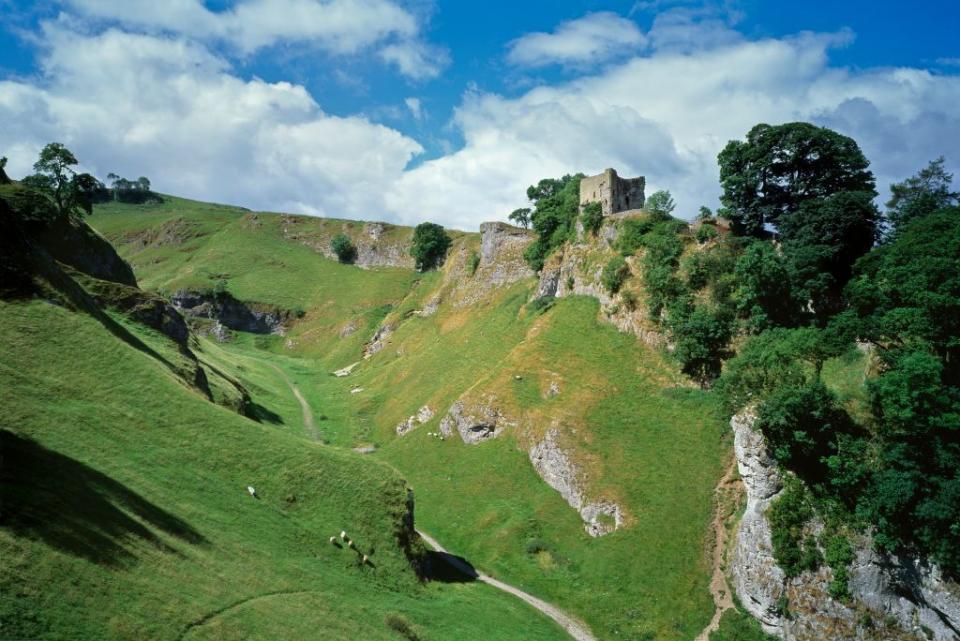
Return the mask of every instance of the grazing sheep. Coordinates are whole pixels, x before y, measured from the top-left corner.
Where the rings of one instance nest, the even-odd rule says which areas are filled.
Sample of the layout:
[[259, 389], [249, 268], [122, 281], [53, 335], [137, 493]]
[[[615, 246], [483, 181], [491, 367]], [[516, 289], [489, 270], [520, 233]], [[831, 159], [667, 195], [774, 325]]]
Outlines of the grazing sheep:
[[329, 537], [329, 543], [336, 545], [336, 537], [334, 536]]
[[364, 565], [368, 563], [368, 557], [367, 555], [363, 555], [360, 563]]
[[247, 486], [247, 488], [246, 488], [248, 492], [251, 497], [257, 498], [256, 489], [252, 486]]
[[341, 531], [340, 534], [340, 538], [344, 540], [346, 540], [348, 539], [347, 534], [345, 531]]
[[349, 548], [354, 548], [354, 541], [350, 540], [348, 540], [347, 544]]

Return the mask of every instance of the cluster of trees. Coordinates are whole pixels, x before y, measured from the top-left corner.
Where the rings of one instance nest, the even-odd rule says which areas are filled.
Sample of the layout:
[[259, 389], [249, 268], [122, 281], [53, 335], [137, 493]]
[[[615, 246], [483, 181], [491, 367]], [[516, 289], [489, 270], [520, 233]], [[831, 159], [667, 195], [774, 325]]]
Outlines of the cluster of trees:
[[110, 182], [110, 188], [107, 189], [101, 185], [101, 197], [103, 201], [114, 200], [125, 203], [140, 204], [147, 202], [162, 202], [162, 198], [157, 194], [151, 191], [151, 183], [147, 177], [142, 176], [135, 180], [129, 180], [121, 177], [111, 172], [107, 177]]
[[355, 262], [357, 251], [349, 236], [343, 233], [333, 235], [331, 242], [331, 249], [337, 257], [339, 262], [347, 264]]
[[[46, 197], [53, 206], [51, 218], [65, 218], [71, 215], [83, 216], [90, 215], [94, 204], [114, 200], [130, 203], [161, 202], [161, 197], [150, 190], [150, 180], [144, 176], [132, 182], [111, 173], [107, 177], [112, 181], [110, 188], [90, 174], [77, 172], [76, 168], [79, 163], [74, 154], [62, 144], [54, 142], [43, 147], [33, 168], [34, 173], [25, 177], [20, 181], [23, 186]], [[30, 209], [40, 211], [36, 206]]]
[[[725, 243], [733, 248], [729, 304], [748, 340], [724, 368], [717, 387], [731, 411], [753, 404], [775, 459], [803, 482], [818, 510], [830, 521], [873, 530], [875, 543], [884, 550], [915, 552], [937, 561], [950, 576], [960, 575], [960, 395], [960, 209], [942, 158], [934, 161], [916, 175], [892, 187], [885, 218], [875, 206], [874, 179], [855, 141], [828, 130], [800, 122], [777, 127], [758, 125], [744, 141], [732, 141], [719, 156], [725, 215], [732, 221], [735, 236]], [[878, 361], [878, 373], [867, 381], [870, 420], [856, 420], [820, 378], [824, 363], [853, 349], [856, 341], [872, 346]], [[808, 542], [801, 541], [786, 516], [775, 536], [777, 560], [798, 571], [812, 558]], [[824, 546], [827, 562], [842, 568], [850, 552], [842, 536], [833, 535]], [[842, 597], [846, 584], [841, 581], [831, 588]]]

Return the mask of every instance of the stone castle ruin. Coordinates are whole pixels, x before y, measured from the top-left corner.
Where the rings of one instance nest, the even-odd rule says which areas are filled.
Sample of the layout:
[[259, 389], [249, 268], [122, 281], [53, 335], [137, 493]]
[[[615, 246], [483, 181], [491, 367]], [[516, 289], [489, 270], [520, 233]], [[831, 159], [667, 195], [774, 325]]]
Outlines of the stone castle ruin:
[[583, 178], [580, 183], [580, 191], [579, 202], [581, 210], [588, 203], [597, 202], [601, 204], [603, 215], [607, 216], [624, 212], [641, 209], [645, 201], [645, 177], [627, 178], [620, 178], [615, 169], [609, 168], [600, 174]]

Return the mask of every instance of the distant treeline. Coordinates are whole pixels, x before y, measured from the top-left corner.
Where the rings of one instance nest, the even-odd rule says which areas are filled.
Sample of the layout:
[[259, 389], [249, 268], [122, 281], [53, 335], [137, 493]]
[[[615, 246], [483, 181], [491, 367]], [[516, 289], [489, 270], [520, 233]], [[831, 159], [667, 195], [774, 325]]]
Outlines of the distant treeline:
[[107, 177], [110, 184], [109, 188], [99, 181], [94, 191], [93, 200], [96, 203], [108, 202], [114, 200], [120, 202], [135, 204], [140, 204], [148, 202], [163, 202], [162, 197], [151, 190], [150, 180], [143, 175], [135, 180], [129, 180], [111, 172]]

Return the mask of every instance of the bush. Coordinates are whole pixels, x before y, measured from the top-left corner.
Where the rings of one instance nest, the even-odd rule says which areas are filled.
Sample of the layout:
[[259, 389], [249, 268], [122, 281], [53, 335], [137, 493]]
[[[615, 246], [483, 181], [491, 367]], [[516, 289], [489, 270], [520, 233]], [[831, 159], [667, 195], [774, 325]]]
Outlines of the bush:
[[705, 224], [706, 223], [700, 225], [695, 234], [695, 238], [699, 244], [703, 244], [715, 238], [719, 235], [715, 225]]
[[545, 260], [555, 248], [560, 246], [571, 237], [579, 208], [579, 185], [583, 174], [566, 175], [559, 179], [543, 179], [537, 185], [528, 187], [527, 198], [535, 204], [534, 212], [530, 215], [531, 226], [538, 235], [536, 241], [528, 246], [524, 253], [524, 257], [533, 270], [538, 272], [542, 269]]
[[789, 477], [780, 497], [772, 503], [767, 513], [770, 525], [774, 557], [778, 565], [788, 577], [797, 576], [805, 571], [813, 571], [818, 568], [822, 560], [814, 538], [804, 535], [804, 528], [813, 516], [813, 510], [809, 494], [803, 483], [794, 477]]
[[471, 255], [469, 261], [469, 272], [471, 276], [475, 274], [479, 266], [481, 258], [480, 254], [474, 250]]
[[636, 294], [630, 290], [622, 291], [621, 298], [624, 306], [628, 311], [632, 311], [636, 310], [638, 304], [638, 300]]
[[635, 254], [638, 249], [643, 245], [643, 237], [653, 229], [653, 222], [647, 218], [642, 219], [628, 219], [621, 221], [616, 247], [620, 253], [627, 256]]
[[356, 250], [349, 237], [345, 234], [341, 233], [334, 236], [331, 240], [331, 249], [341, 263], [352, 263], [356, 257]]
[[721, 311], [700, 306], [685, 314], [681, 314], [679, 318], [670, 317], [670, 330], [675, 344], [674, 355], [680, 362], [684, 372], [704, 385], [716, 378], [720, 373], [723, 360], [728, 356], [727, 347], [732, 336], [733, 328], [732, 318]]
[[422, 271], [432, 269], [441, 264], [452, 241], [442, 226], [434, 223], [425, 222], [420, 224], [415, 228], [410, 253], [415, 259], [417, 269]]
[[846, 536], [834, 533], [829, 535], [825, 535], [820, 539], [825, 552], [825, 561], [831, 568], [833, 572], [833, 579], [828, 587], [831, 597], [844, 601], [850, 599], [849, 586], [849, 574], [848, 565], [854, 561], [855, 557], [852, 547]]
[[603, 220], [602, 205], [598, 202], [591, 202], [584, 206], [581, 215], [581, 220], [584, 230], [595, 236], [597, 235], [602, 224]]
[[601, 275], [601, 281], [604, 287], [612, 294], [617, 293], [630, 274], [629, 267], [622, 256], [614, 256], [607, 264], [604, 268]]

